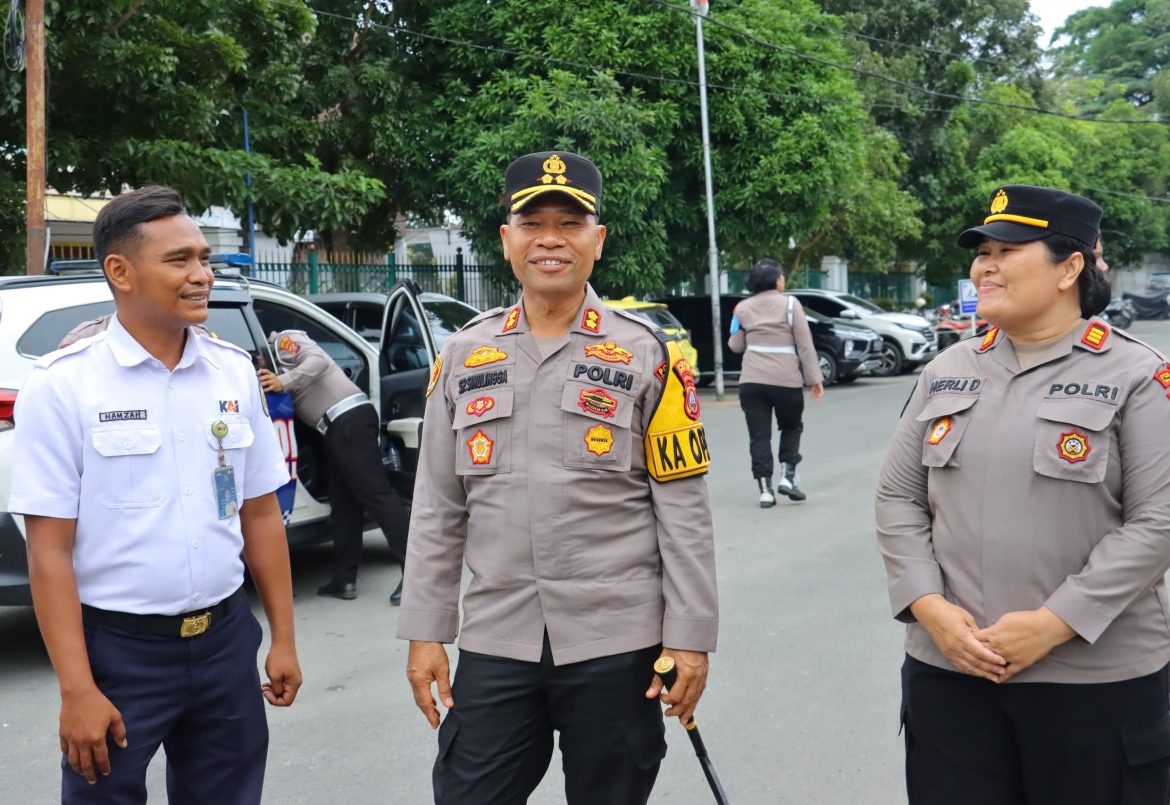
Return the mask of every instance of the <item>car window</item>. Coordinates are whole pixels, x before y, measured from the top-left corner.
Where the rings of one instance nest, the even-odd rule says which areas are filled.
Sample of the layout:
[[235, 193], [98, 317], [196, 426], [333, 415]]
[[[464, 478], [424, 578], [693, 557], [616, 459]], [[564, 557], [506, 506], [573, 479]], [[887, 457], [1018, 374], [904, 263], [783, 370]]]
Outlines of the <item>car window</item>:
[[384, 303], [354, 302], [351, 308], [352, 321], [351, 326], [365, 338], [378, 342], [381, 337], [385, 307]]
[[860, 308], [869, 313], [873, 313], [880, 314], [885, 312], [882, 308], [867, 300], [848, 294], [842, 294], [839, 298], [843, 301]]
[[63, 337], [77, 325], [101, 317], [114, 311], [114, 302], [111, 300], [102, 302], [75, 306], [48, 311], [38, 318], [17, 341], [17, 352], [26, 357], [34, 359], [55, 350]]
[[835, 317], [839, 315], [844, 306], [839, 302], [830, 298], [813, 295], [806, 296], [800, 295], [798, 297], [804, 307], [830, 317]]
[[346, 375], [352, 379], [362, 377], [366, 367], [364, 358], [353, 348], [341, 339], [336, 332], [324, 326], [315, 320], [277, 303], [255, 300], [254, 308], [266, 337], [273, 331], [294, 330], [302, 330], [314, 341], [342, 368]]
[[249, 352], [255, 363], [259, 350], [247, 321], [244, 309], [238, 305], [210, 307], [208, 319], [204, 326], [208, 331], [221, 340], [234, 344]]
[[676, 329], [680, 330], [687, 329], [664, 307], [648, 307], [644, 308], [623, 309], [627, 312], [631, 313], [649, 322], [656, 327], [662, 329]]
[[394, 311], [390, 336], [386, 346], [386, 359], [391, 373], [429, 367], [430, 365], [420, 323], [413, 307], [403, 294], [399, 300]]
[[436, 348], [441, 350], [446, 340], [475, 316], [479, 312], [466, 304], [453, 300], [425, 300], [421, 300], [429, 323]]

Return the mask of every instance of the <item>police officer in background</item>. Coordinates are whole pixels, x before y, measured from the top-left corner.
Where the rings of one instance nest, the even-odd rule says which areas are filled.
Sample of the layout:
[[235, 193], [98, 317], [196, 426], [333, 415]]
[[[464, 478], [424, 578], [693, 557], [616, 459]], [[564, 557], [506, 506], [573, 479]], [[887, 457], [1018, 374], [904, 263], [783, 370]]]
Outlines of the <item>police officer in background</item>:
[[[364, 514], [368, 510], [380, 527], [395, 559], [402, 564], [406, 553], [408, 515], [386, 476], [379, 450], [379, 414], [369, 399], [317, 343], [302, 330], [288, 330], [268, 336], [280, 373], [258, 369], [261, 387], [266, 391], [292, 393], [296, 417], [323, 434], [328, 467], [328, 487], [332, 521], [334, 556], [331, 580], [317, 590], [319, 595], [351, 600], [357, 597], [356, 581], [363, 546]], [[400, 604], [402, 581], [390, 596], [390, 604]]]
[[[62, 801], [67, 803], [146, 802], [146, 768], [161, 744], [167, 755], [167, 789], [172, 802], [260, 803], [268, 740], [263, 700], [280, 707], [292, 704], [302, 680], [294, 644], [290, 569], [282, 516], [274, 491], [288, 481], [287, 469], [246, 352], [196, 330], [207, 317], [212, 278], [208, 244], [174, 190], [151, 186], [116, 197], [100, 211], [94, 226], [95, 247], [118, 309], [105, 332], [39, 358], [18, 399], [10, 511], [26, 516], [30, 583], [37, 619], [61, 689]], [[245, 562], [259, 592], [272, 632], [266, 667], [269, 682], [261, 687], [255, 662], [262, 634], [242, 589]]]
[[909, 798], [912, 803], [1165, 804], [1170, 796], [1170, 615], [1163, 578], [1170, 564], [1170, 368], [1161, 354], [1096, 317], [1109, 300], [1109, 288], [1093, 254], [1102, 210], [1086, 198], [1047, 188], [1011, 185], [996, 189], [982, 224], [962, 232], [960, 244], [977, 250], [970, 271], [979, 293], [978, 314], [995, 325], [984, 337], [960, 342], [926, 366], [899, 422], [880, 479], [876, 505], [878, 540], [885, 559], [893, 614], [908, 625], [902, 681]]
[[809, 387], [814, 401], [823, 397], [823, 377], [803, 306], [795, 297], [784, 294], [786, 279], [780, 263], [765, 257], [752, 266], [745, 286], [753, 295], [737, 304], [733, 314], [729, 346], [732, 351], [744, 354], [739, 386], [740, 403], [747, 422], [752, 471], [759, 489], [761, 508], [775, 506], [772, 484], [773, 466], [771, 439], [771, 419], [775, 417], [779, 434], [780, 472], [776, 490], [794, 501], [806, 500], [806, 495], [797, 485], [796, 468], [801, 460], [800, 446], [804, 405], [803, 387]]
[[[433, 728], [441, 723], [431, 684], [446, 708], [433, 775], [435, 801], [448, 805], [525, 802], [542, 778], [550, 761], [554, 731], [559, 731], [568, 802], [646, 803], [666, 749], [654, 661], [661, 655], [674, 656], [680, 673], [674, 689], [662, 697], [669, 715], [688, 720], [706, 684], [708, 652], [715, 649], [717, 622], [712, 523], [704, 477], [709, 461], [693, 372], [674, 344], [641, 320], [605, 307], [588, 282], [607, 233], [600, 223], [602, 177], [592, 162], [564, 151], [521, 156], [505, 174], [506, 223], [501, 227], [503, 250], [524, 290], [516, 306], [485, 312], [448, 340], [433, 370], [425, 418], [408, 556], [410, 583], [405, 588], [397, 635], [411, 641], [407, 672], [416, 702]], [[464, 560], [473, 574], [464, 605], [458, 669], [452, 688], [446, 649], [459, 631], [459, 592]]]

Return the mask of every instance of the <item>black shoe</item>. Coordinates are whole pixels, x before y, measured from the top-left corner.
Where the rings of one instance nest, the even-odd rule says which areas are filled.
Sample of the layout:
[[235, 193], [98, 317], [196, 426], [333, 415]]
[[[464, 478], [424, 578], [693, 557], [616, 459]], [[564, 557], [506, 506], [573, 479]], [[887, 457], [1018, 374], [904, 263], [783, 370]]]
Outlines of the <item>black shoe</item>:
[[317, 589], [318, 596], [328, 596], [346, 600], [352, 600], [357, 597], [356, 582], [343, 582], [331, 581]]
[[803, 501], [807, 499], [806, 494], [796, 486], [794, 485], [785, 492], [788, 498], [793, 501]]
[[389, 598], [390, 605], [395, 606], [400, 606], [401, 602], [403, 582], [400, 580], [394, 591], [391, 594]]
[[756, 479], [760, 493], [759, 504], [761, 508], [769, 508], [774, 506], [776, 502], [772, 488], [771, 477], [761, 477]]

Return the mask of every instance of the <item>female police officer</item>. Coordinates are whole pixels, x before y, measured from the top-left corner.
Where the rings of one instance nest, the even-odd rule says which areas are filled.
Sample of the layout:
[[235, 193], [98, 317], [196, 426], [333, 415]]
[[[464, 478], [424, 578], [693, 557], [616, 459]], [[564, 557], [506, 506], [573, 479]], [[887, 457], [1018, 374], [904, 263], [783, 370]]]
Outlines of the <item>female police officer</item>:
[[970, 271], [979, 293], [978, 313], [996, 326], [981, 339], [961, 342], [928, 365], [905, 409], [882, 470], [876, 505], [878, 538], [887, 568], [894, 617], [909, 624], [902, 678], [908, 794], [914, 803], [1167, 803], [1170, 765], [1167, 664], [1170, 659], [1170, 619], [1163, 577], [1170, 562], [1170, 366], [1152, 349], [1094, 317], [1108, 301], [1108, 287], [1092, 256], [1102, 211], [1088, 199], [1045, 188], [1009, 185], [995, 190], [984, 224], [962, 232], [960, 245], [978, 248]]

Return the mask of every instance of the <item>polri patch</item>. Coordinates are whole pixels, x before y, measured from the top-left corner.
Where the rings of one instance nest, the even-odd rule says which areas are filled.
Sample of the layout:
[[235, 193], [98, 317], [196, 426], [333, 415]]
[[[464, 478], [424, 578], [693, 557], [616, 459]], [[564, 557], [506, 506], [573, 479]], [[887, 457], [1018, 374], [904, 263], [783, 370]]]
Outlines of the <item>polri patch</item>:
[[602, 383], [611, 387], [632, 391], [635, 378], [634, 374], [614, 368], [588, 364], [575, 364], [573, 371], [573, 380], [584, 376], [593, 383]]
[[147, 420], [148, 416], [147, 410], [143, 409], [136, 409], [134, 410], [110, 411], [99, 413], [99, 422], [103, 423], [129, 421], [140, 421]]
[[654, 370], [654, 375], [660, 383], [665, 383], [668, 364], [665, 360]]
[[632, 353], [611, 340], [604, 343], [585, 347], [584, 352], [585, 356], [612, 363], [622, 363], [629, 366], [634, 356]]
[[1156, 371], [1154, 377], [1155, 380], [1160, 383], [1163, 388], [1170, 389], [1170, 362]]
[[1085, 435], [1074, 429], [1074, 430], [1062, 433], [1057, 446], [1060, 458], [1070, 463], [1077, 463], [1085, 461], [1092, 449]]
[[278, 349], [293, 356], [298, 355], [302, 347], [289, 336], [285, 335], [278, 341]]

